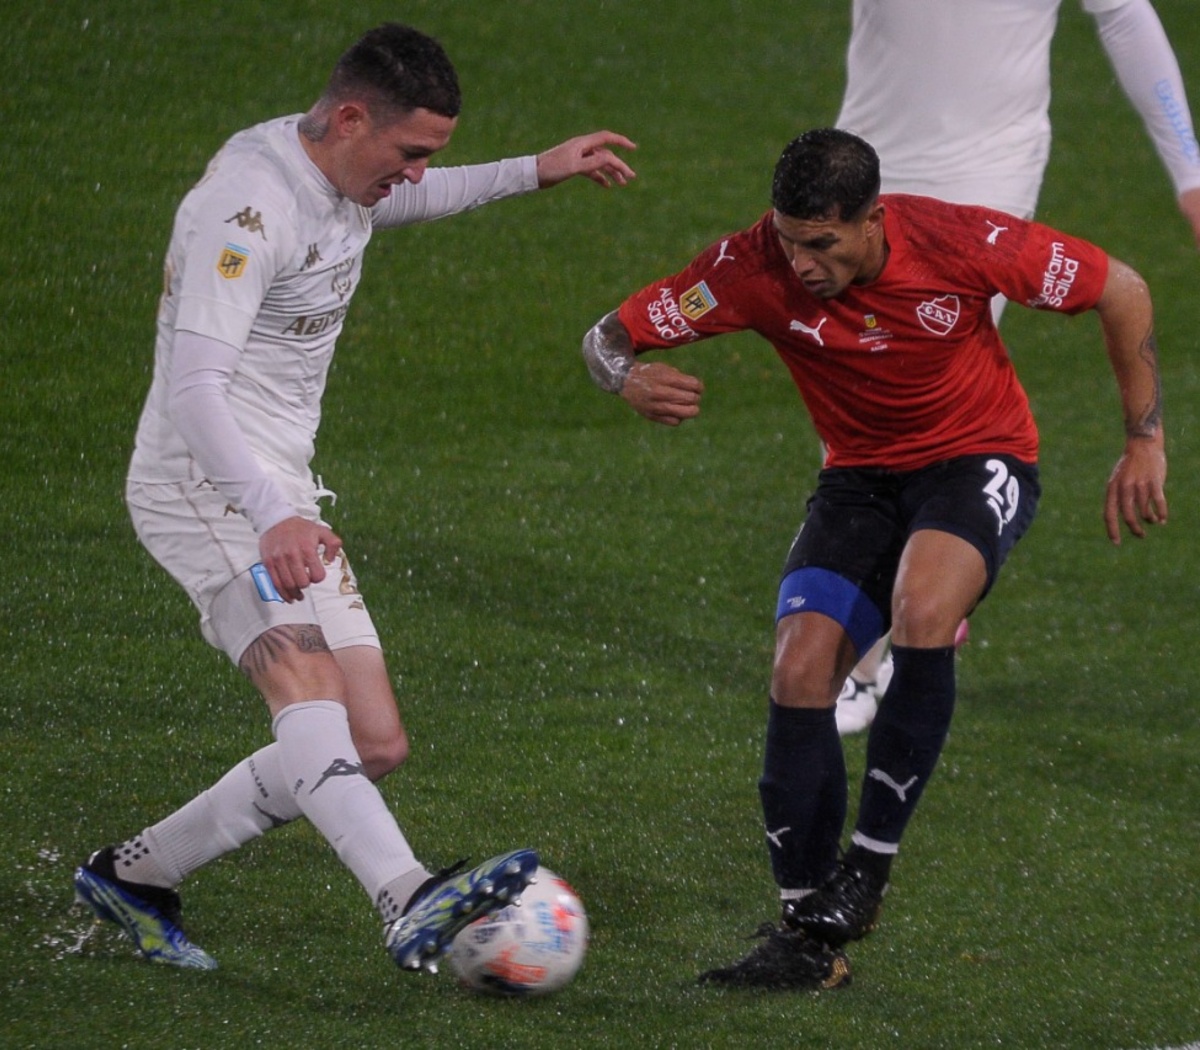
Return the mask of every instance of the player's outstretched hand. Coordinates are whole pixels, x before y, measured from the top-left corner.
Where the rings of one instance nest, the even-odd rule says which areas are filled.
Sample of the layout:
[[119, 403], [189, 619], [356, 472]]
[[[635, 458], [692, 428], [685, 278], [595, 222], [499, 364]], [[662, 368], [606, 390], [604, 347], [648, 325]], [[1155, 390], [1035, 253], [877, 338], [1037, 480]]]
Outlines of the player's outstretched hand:
[[620, 394], [639, 414], [650, 420], [674, 427], [699, 414], [703, 383], [697, 377], [686, 374], [665, 363], [636, 363], [628, 373]]
[[1129, 440], [1108, 481], [1104, 515], [1108, 537], [1115, 544], [1120, 544], [1122, 520], [1134, 537], [1142, 538], [1145, 534], [1144, 524], [1165, 524], [1167, 520], [1167, 503], [1165, 495], [1166, 460], [1161, 441], [1143, 438]]
[[635, 150], [637, 145], [623, 135], [604, 130], [570, 139], [536, 156], [539, 188], [548, 188], [577, 175], [583, 175], [604, 188], [613, 185], [623, 186], [637, 176], [634, 170], [613, 151], [613, 147]]
[[342, 540], [327, 526], [296, 516], [286, 519], [266, 531], [260, 538], [259, 546], [262, 562], [284, 601], [293, 602], [301, 599], [303, 589], [313, 583], [319, 583], [326, 577], [325, 565], [331, 563], [342, 549]]

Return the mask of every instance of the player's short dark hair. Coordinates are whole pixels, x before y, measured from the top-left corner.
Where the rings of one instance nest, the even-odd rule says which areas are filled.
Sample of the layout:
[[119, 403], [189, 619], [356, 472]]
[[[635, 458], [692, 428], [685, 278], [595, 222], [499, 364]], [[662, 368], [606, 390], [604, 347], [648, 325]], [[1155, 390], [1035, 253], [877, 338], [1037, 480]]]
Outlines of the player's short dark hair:
[[775, 167], [772, 186], [772, 205], [782, 215], [800, 220], [813, 221], [831, 219], [848, 221], [859, 217], [876, 198], [880, 190], [880, 170], [878, 157], [874, 149], [861, 138], [839, 129], [823, 128], [808, 131], [793, 140], [784, 150]]
[[340, 57], [333, 71], [322, 99], [335, 104], [351, 99], [363, 99], [374, 117], [384, 116], [390, 111], [408, 112], [420, 108], [451, 118], [459, 116], [462, 102], [456, 71], [442, 46], [433, 38], [409, 26], [396, 23], [385, 23], [367, 32]]

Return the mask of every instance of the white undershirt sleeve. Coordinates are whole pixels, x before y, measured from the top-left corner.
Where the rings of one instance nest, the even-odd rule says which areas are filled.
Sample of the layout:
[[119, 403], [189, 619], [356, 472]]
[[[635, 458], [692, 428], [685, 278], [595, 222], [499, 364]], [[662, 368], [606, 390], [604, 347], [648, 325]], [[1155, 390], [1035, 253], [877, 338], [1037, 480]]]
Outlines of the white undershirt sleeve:
[[427, 169], [419, 184], [404, 183], [394, 186], [391, 194], [372, 208], [372, 224], [378, 228], [412, 224], [457, 214], [503, 198], [532, 192], [538, 189], [537, 159], [534, 155], [481, 164], [455, 167], [436, 167]]
[[236, 421], [228, 399], [228, 388], [240, 356], [240, 350], [217, 340], [181, 329], [175, 333], [168, 396], [168, 409], [173, 422], [204, 474], [239, 512], [245, 515], [260, 535], [297, 512], [276, 483], [264, 472]]
[[1174, 185], [1177, 195], [1200, 186], [1200, 155], [1178, 62], [1159, 17], [1148, 0], [1133, 0], [1113, 9], [1094, 13], [1100, 37], [1124, 90], [1140, 114]]

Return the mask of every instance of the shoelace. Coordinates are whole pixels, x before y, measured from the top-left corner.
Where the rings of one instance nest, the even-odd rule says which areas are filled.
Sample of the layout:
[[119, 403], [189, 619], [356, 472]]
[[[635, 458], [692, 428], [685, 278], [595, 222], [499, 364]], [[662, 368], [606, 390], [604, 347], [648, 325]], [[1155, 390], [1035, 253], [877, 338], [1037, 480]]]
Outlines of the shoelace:
[[440, 870], [424, 881], [410, 897], [403, 910], [402, 915], [406, 915], [425, 895], [443, 882], [462, 871], [468, 862], [467, 858], [461, 858], [453, 864]]

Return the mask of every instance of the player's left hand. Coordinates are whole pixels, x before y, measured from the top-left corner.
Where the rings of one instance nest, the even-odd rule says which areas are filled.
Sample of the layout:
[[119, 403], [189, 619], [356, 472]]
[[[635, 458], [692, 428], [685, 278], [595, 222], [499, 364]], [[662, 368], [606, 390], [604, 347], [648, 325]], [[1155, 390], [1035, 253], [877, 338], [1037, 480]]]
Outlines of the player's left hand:
[[325, 565], [330, 564], [342, 548], [342, 540], [327, 526], [296, 515], [285, 519], [268, 530], [260, 537], [259, 546], [260, 557], [283, 600], [288, 603], [299, 601], [303, 595], [303, 589], [324, 579], [326, 574]]
[[1139, 538], [1145, 537], [1144, 524], [1160, 525], [1167, 523], [1167, 503], [1164, 489], [1167, 471], [1165, 454], [1160, 434], [1158, 438], [1130, 438], [1126, 443], [1125, 451], [1112, 471], [1107, 486], [1104, 516], [1108, 538], [1118, 546], [1121, 541], [1121, 526], [1122, 520], [1131, 534]]
[[537, 171], [539, 188], [548, 188], [577, 175], [583, 175], [604, 188], [614, 185], [624, 186], [637, 175], [634, 170], [622, 159], [611, 148], [636, 149], [636, 144], [622, 135], [604, 130], [573, 138], [539, 154], [537, 158]]

